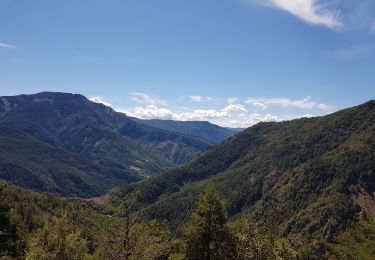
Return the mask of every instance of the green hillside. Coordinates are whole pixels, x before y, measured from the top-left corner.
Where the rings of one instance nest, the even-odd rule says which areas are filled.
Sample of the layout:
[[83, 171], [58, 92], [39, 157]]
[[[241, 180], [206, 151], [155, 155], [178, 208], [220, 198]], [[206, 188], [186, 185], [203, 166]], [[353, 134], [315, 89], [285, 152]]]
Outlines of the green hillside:
[[187, 135], [198, 136], [205, 139], [217, 144], [243, 130], [244, 129], [232, 129], [224, 128], [208, 122], [204, 121], [182, 121], [164, 120], [156, 119], [146, 120], [134, 119], [144, 124], [154, 127], [171, 131], [176, 132], [187, 134]]
[[[5, 256], [22, 257], [27, 249], [27, 243], [33, 233], [44, 226], [48, 222], [54, 219], [65, 217], [79, 229], [83, 237], [90, 240], [94, 234], [100, 229], [99, 223], [105, 224], [108, 218], [97, 213], [76, 203], [70, 202], [51, 195], [42, 194], [21, 189], [0, 180], [0, 259]], [[7, 259], [23, 259], [21, 258], [4, 258]]]
[[133, 182], [145, 177], [158, 174], [170, 168], [174, 167], [175, 163], [182, 163], [207, 150], [214, 144], [209, 141], [179, 133], [159, 129], [135, 122], [124, 114], [116, 112], [112, 109], [101, 104], [93, 103], [81, 95], [62, 93], [44, 92], [39, 94], [4, 97], [0, 97], [0, 147], [0, 178], [26, 188], [57, 193], [67, 196], [93, 196], [103, 194], [114, 186]]
[[164, 174], [124, 187], [122, 191], [126, 194], [142, 191], [139, 200], [146, 215], [150, 218], [167, 220], [173, 229], [179, 230], [189, 216], [198, 196], [208, 185], [213, 184], [225, 199], [231, 216], [249, 216], [257, 222], [277, 227], [278, 234], [288, 238], [296, 248], [313, 241], [329, 241], [335, 235], [360, 218], [373, 219], [375, 206], [373, 195], [375, 188], [375, 100], [362, 105], [322, 117], [302, 119], [278, 123], [260, 123], [231, 138], [190, 162]]
[[132, 119], [125, 122], [118, 130], [121, 135], [127, 137], [145, 149], [161, 155], [173, 162], [177, 164], [181, 164], [190, 160], [199, 154], [207, 150], [216, 143], [200, 137], [192, 135], [188, 135], [183, 132], [175, 132], [168, 130], [164, 130], [144, 124], [142, 120], [136, 120]]

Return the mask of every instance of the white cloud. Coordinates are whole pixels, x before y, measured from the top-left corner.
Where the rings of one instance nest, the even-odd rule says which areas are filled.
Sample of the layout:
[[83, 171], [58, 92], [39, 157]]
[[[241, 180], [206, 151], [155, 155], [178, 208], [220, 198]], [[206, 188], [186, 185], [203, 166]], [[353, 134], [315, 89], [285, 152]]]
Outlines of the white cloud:
[[197, 96], [194, 95], [190, 96], [192, 102], [198, 103], [203, 101], [205, 99], [201, 96]]
[[229, 104], [229, 105], [225, 107], [222, 111], [229, 112], [247, 112], [247, 110], [244, 105], [240, 104]]
[[318, 108], [325, 111], [332, 110], [336, 108], [335, 106], [330, 105], [321, 103], [321, 104], [318, 105]]
[[298, 118], [308, 118], [315, 117], [315, 115], [309, 114], [305, 114], [299, 117], [295, 117]]
[[[304, 117], [311, 117], [315, 116], [311, 114], [297, 115], [288, 115], [282, 114], [274, 115], [269, 113], [265, 114], [256, 110], [252, 113], [248, 113], [248, 111], [243, 104], [229, 104], [221, 110], [213, 109], [196, 109], [194, 110], [188, 107], [175, 107], [171, 108], [156, 104], [144, 104], [146, 105], [127, 109], [123, 109], [113, 108], [112, 104], [105, 101], [101, 96], [95, 96], [90, 98], [90, 100], [97, 103], [101, 103], [114, 109], [118, 112], [124, 113], [129, 116], [144, 119], [166, 119], [182, 121], [208, 121], [212, 123], [226, 127], [249, 127], [260, 122], [280, 121], [291, 120]], [[336, 107], [326, 104], [312, 102], [310, 97], [299, 100], [292, 100], [285, 98], [248, 98], [247, 103], [255, 105], [259, 108], [266, 107], [270, 105], [277, 105], [285, 107], [294, 107], [307, 109], [316, 108], [326, 111], [334, 109]], [[155, 101], [150, 101], [150, 97], [146, 95], [149, 99], [146, 98], [147, 102], [151, 103], [155, 103]], [[142, 102], [145, 102], [142, 98]]]
[[275, 105], [285, 107], [294, 107], [304, 109], [311, 109], [315, 107], [316, 103], [312, 101], [311, 102], [311, 97], [306, 97], [306, 98], [299, 100], [291, 100], [287, 98], [248, 98], [245, 102], [245, 103], [254, 105], [260, 107], [266, 107], [271, 105]]
[[135, 117], [143, 119], [151, 119], [155, 118], [162, 119], [174, 119], [174, 115], [175, 115], [170, 109], [164, 108], [160, 108], [155, 105], [148, 105], [145, 107], [138, 107], [134, 108], [134, 110], [127, 113]]
[[207, 121], [213, 119], [224, 119], [229, 117], [228, 113], [224, 111], [218, 111], [214, 109], [209, 109], [205, 110], [203, 109], [200, 109], [196, 110], [191, 111], [193, 112], [176, 113], [174, 119], [177, 120], [187, 121], [194, 120], [203, 121]]
[[171, 110], [167, 108], [160, 108], [155, 105], [149, 105], [145, 107], [137, 107], [130, 111], [126, 111], [129, 115], [143, 119], [150, 119], [154, 118], [165, 119], [169, 119], [183, 121], [207, 121], [211, 119], [221, 119], [226, 118], [230, 115], [224, 111], [218, 111], [214, 109], [206, 109], [208, 110], [200, 109], [194, 110], [186, 112], [178, 113]]
[[229, 97], [227, 100], [228, 103], [230, 104], [238, 102], [238, 98], [234, 97]]
[[13, 49], [17, 47], [9, 44], [8, 44], [0, 42], [0, 48], [9, 48]]
[[310, 24], [323, 26], [327, 27], [331, 29], [337, 29], [343, 26], [339, 17], [339, 10], [328, 9], [327, 2], [326, 0], [324, 5], [319, 2], [321, 1], [313, 0], [266, 0], [265, 3], [268, 6], [274, 7], [288, 12], [292, 14], [302, 20]]
[[260, 122], [262, 122], [280, 121], [280, 120], [277, 116], [269, 114], [264, 115], [257, 113], [253, 113], [249, 115], [242, 114], [242, 115], [239, 119], [235, 119], [231, 120], [228, 122], [221, 122], [221, 124], [220, 125], [228, 127], [235, 127], [246, 128], [254, 125]]
[[107, 102], [103, 99], [103, 97], [98, 96], [94, 96], [90, 98], [89, 99], [89, 100], [96, 103], [100, 103], [106, 106], [113, 108], [113, 105]]
[[130, 98], [133, 102], [141, 104], [154, 105], [166, 105], [167, 103], [166, 101], [158, 98], [152, 97], [146, 94], [142, 93], [132, 93], [132, 96], [134, 96]]
[[213, 99], [213, 97], [208, 97], [210, 96], [205, 97], [197, 95], [191, 95], [190, 97], [191, 101], [195, 103], [199, 103], [205, 101], [212, 101]]
[[266, 110], [268, 108], [267, 105], [263, 104], [264, 103], [255, 102], [253, 103], [252, 104], [252, 105], [262, 110]]

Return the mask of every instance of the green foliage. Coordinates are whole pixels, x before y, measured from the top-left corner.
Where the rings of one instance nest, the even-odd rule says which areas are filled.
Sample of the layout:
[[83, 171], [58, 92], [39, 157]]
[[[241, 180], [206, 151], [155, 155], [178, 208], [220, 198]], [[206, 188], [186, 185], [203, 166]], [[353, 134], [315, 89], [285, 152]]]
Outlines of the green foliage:
[[81, 233], [72, 227], [66, 218], [61, 218], [59, 219], [54, 219], [48, 222], [40, 229], [35, 232], [30, 238], [28, 242], [28, 247], [26, 255], [26, 260], [48, 260], [52, 259], [65, 260], [82, 260], [88, 252], [86, 240], [81, 237]]
[[261, 227], [252, 221], [243, 217], [234, 224], [234, 228], [236, 235], [237, 243], [238, 259], [245, 259], [264, 260], [283, 259], [288, 260], [297, 259], [297, 253], [290, 245], [288, 241], [284, 238], [276, 238], [274, 234], [268, 230]]
[[11, 214], [9, 206], [5, 203], [4, 202], [0, 202], [0, 257], [8, 255], [16, 255], [17, 249], [18, 251], [19, 245], [17, 239], [18, 237], [17, 232], [17, 228], [14, 223], [11, 223]]
[[197, 206], [191, 217], [191, 218], [185, 230], [186, 242], [186, 259], [234, 259], [236, 255], [234, 239], [229, 229], [226, 225], [227, 218], [223, 203], [220, 199], [218, 193], [213, 187], [209, 187], [201, 196]]
[[164, 225], [155, 220], [154, 219], [151, 223], [138, 227], [137, 234], [137, 240], [132, 257], [134, 259], [167, 259], [171, 253], [173, 248], [174, 244], [171, 233]]
[[128, 235], [125, 234], [126, 230], [123, 222], [118, 222], [109, 228], [109, 233], [99, 238], [99, 244], [93, 256], [96, 259], [143, 259], [147, 260], [162, 259], [167, 259], [173, 252], [175, 244], [170, 231], [161, 223], [160, 223], [155, 220], [148, 223], [138, 222], [134, 225], [132, 227]]
[[335, 235], [346, 229], [351, 223], [356, 221], [361, 210], [367, 215], [371, 215], [375, 206], [368, 204], [368, 208], [363, 204], [354, 205], [353, 197], [361, 195], [371, 197], [375, 190], [375, 101], [371, 101], [359, 106], [322, 117], [302, 119], [278, 123], [260, 123], [240, 133], [186, 164], [163, 174], [123, 187], [122, 192], [126, 194], [142, 191], [138, 201], [142, 206], [143, 214], [149, 219], [166, 220], [174, 232], [178, 235], [181, 227], [187, 222], [199, 194], [210, 185], [217, 187], [219, 194], [226, 199], [230, 218], [240, 214], [248, 215], [256, 222], [264, 226], [273, 225], [275, 233], [288, 239], [294, 247], [298, 248], [306, 244], [318, 243], [312, 252], [320, 256], [325, 249], [319, 243], [329, 243]]
[[353, 225], [345, 231], [340, 234], [335, 238], [333, 242], [328, 245], [329, 256], [333, 259], [362, 259], [367, 260], [374, 259], [375, 253], [375, 222], [368, 222], [362, 221]]
[[[197, 155], [213, 146], [215, 143], [204, 138], [197, 136], [197, 134], [193, 135], [184, 134], [184, 131], [177, 131], [165, 130], [148, 125], [149, 120], [145, 120], [133, 119], [134, 120], [129, 120], [117, 131], [122, 135], [128, 137], [148, 151], [150, 151], [162, 155], [172, 161], [172, 162], [180, 164], [190, 160]], [[169, 124], [174, 124], [173, 121]]]
[[[69, 245], [79, 248], [73, 244], [79, 242], [79, 238], [83, 238], [87, 241], [87, 245], [90, 252], [94, 251], [97, 245], [96, 240], [115, 220], [109, 217], [101, 215], [86, 207], [78, 201], [69, 201], [50, 195], [27, 191], [19, 188], [0, 180], [0, 258], [3, 256], [10, 256], [15, 257], [24, 256], [28, 242], [37, 245], [41, 242], [40, 237], [43, 235], [53, 236], [52, 229], [54, 233], [58, 227], [57, 221], [64, 221], [64, 226], [69, 229], [63, 234], [70, 235], [74, 235], [67, 237]], [[30, 237], [34, 237], [33, 243], [29, 241]], [[34, 247], [33, 252], [36, 252]], [[47, 225], [45, 229], [45, 222]]]
[[[138, 120], [142, 123], [154, 127], [174, 132], [183, 133], [187, 135], [193, 136], [197, 136], [203, 139], [209, 140], [214, 143], [217, 144], [225, 140], [239, 132], [238, 130], [224, 128], [210, 123], [206, 121], [179, 121], [167, 120], [153, 119], [151, 120]], [[242, 131], [243, 129], [239, 130]]]
[[[104, 216], [86, 208], [86, 201], [80, 200], [68, 201], [55, 197], [22, 190], [0, 181], [0, 256], [24, 256], [27, 242], [29, 246], [29, 255], [37, 254], [44, 236], [56, 237], [57, 230], [52, 221], [65, 216], [69, 228], [61, 237], [66, 247], [74, 247], [83, 253], [78, 244], [85, 239], [88, 253], [99, 259], [167, 259], [206, 259], [295, 259], [297, 250], [300, 259], [320, 259], [327, 257], [342, 259], [352, 259], [358, 256], [362, 259], [372, 259], [374, 242], [374, 223], [356, 223], [361, 217], [365, 220], [374, 218], [375, 166], [375, 100], [359, 106], [323, 117], [297, 120], [279, 123], [260, 123], [233, 137], [184, 165], [164, 173], [112, 191], [108, 196], [112, 204], [106, 209], [112, 216]], [[152, 137], [159, 142], [169, 141], [173, 134], [164, 132], [155, 133], [144, 127], [132, 124], [125, 125], [123, 116], [105, 107], [91, 103], [81, 97], [74, 99], [46, 93], [36, 97], [21, 96], [11, 100], [12, 110], [1, 116], [0, 137], [0, 176], [20, 185], [62, 194], [87, 195], [99, 194], [114, 185], [134, 181], [135, 173], [158, 172], [167, 167], [159, 157], [140, 148]], [[229, 217], [240, 219], [233, 230], [226, 225], [227, 215], [220, 197], [225, 197]], [[187, 222], [186, 240], [174, 240], [170, 230], [180, 239], [181, 229]], [[57, 246], [47, 244], [49, 253], [55, 254]], [[48, 121], [34, 117], [37, 111], [41, 117], [50, 116]], [[210, 188], [201, 196], [202, 192], [214, 185], [217, 191]], [[76, 114], [77, 109], [83, 113]]]
[[[160, 173], [174, 166], [174, 162], [181, 163], [212, 147], [213, 143], [209, 141], [196, 137], [151, 127], [138, 122], [101, 104], [96, 104], [79, 95], [60, 93], [44, 92], [33, 95], [25, 95], [9, 97], [0, 97], [9, 104], [6, 110], [1, 109], [0, 116], [0, 178], [20, 186], [38, 191], [45, 191], [60, 194], [66, 196], [95, 196], [103, 194], [113, 187], [137, 181], [143, 177]], [[4, 105], [0, 101], [0, 109]]]

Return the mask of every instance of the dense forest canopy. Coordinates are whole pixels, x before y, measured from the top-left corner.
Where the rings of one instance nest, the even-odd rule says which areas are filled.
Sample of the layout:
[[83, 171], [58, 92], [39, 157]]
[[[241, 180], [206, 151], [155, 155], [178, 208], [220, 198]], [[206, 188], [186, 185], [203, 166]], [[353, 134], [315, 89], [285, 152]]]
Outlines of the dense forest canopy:
[[[185, 162], [210, 148], [218, 142], [204, 138], [213, 131], [221, 138], [235, 134], [235, 132], [207, 123], [200, 127], [200, 134], [194, 135], [185, 131], [180, 132], [180, 127], [176, 131], [166, 130], [145, 124], [143, 120], [135, 120], [104, 105], [92, 102], [82, 95], [56, 92], [43, 92], [38, 94], [0, 97], [0, 178], [25, 188], [68, 196], [92, 197], [104, 194], [117, 185], [132, 183], [149, 176], [158, 174]], [[195, 122], [184, 122], [184, 126], [195, 125]]]
[[[53, 194], [33, 192], [12, 185], [4, 181], [0, 181], [0, 256], [31, 259], [370, 259], [374, 254], [375, 210], [375, 100], [362, 105], [322, 117], [296, 120], [277, 123], [260, 123], [232, 137], [185, 164], [161, 174], [129, 185], [114, 188], [104, 196], [92, 198], [64, 198]], [[18, 132], [14, 131], [15, 140], [21, 140]]]

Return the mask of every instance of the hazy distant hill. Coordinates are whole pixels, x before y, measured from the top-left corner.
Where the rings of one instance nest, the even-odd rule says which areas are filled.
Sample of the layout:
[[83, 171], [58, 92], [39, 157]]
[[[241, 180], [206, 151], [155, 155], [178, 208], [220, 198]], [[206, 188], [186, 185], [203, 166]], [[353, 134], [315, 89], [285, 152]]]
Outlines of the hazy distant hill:
[[27, 188], [44, 191], [56, 192], [65, 195], [96, 195], [104, 192], [115, 185], [133, 182], [144, 176], [148, 176], [160, 173], [178, 163], [184, 162], [211, 147], [213, 143], [201, 138], [164, 130], [141, 124], [114, 110], [101, 104], [93, 103], [81, 95], [62, 93], [45, 92], [40, 94], [5, 97], [0, 97], [0, 178]]
[[153, 127], [142, 123], [145, 121], [133, 119], [125, 122], [118, 130], [120, 134], [127, 137], [148, 151], [152, 151], [165, 157], [174, 163], [180, 164], [190, 160], [204, 151], [215, 145], [216, 143], [199, 136], [194, 136], [179, 132], [161, 129], [156, 127]]
[[197, 136], [211, 141], [216, 144], [221, 142], [237, 133], [241, 131], [240, 129], [232, 129], [221, 127], [217, 125], [210, 123], [206, 121], [184, 121], [162, 120], [157, 119], [149, 120], [145, 120], [135, 119], [138, 121], [150, 126], [171, 131], [183, 133], [189, 135]]
[[174, 228], [179, 227], [185, 222], [196, 202], [197, 197], [207, 185], [214, 184], [226, 200], [230, 215], [247, 214], [257, 221], [275, 224], [280, 234], [289, 238], [295, 246], [314, 241], [326, 241], [358, 219], [375, 219], [375, 100], [365, 104], [322, 117], [306, 118], [285, 122], [260, 123], [236, 135], [190, 162], [166, 173], [122, 188], [125, 195], [139, 190], [142, 195], [139, 200], [143, 204], [144, 212], [150, 218], [166, 219]]

